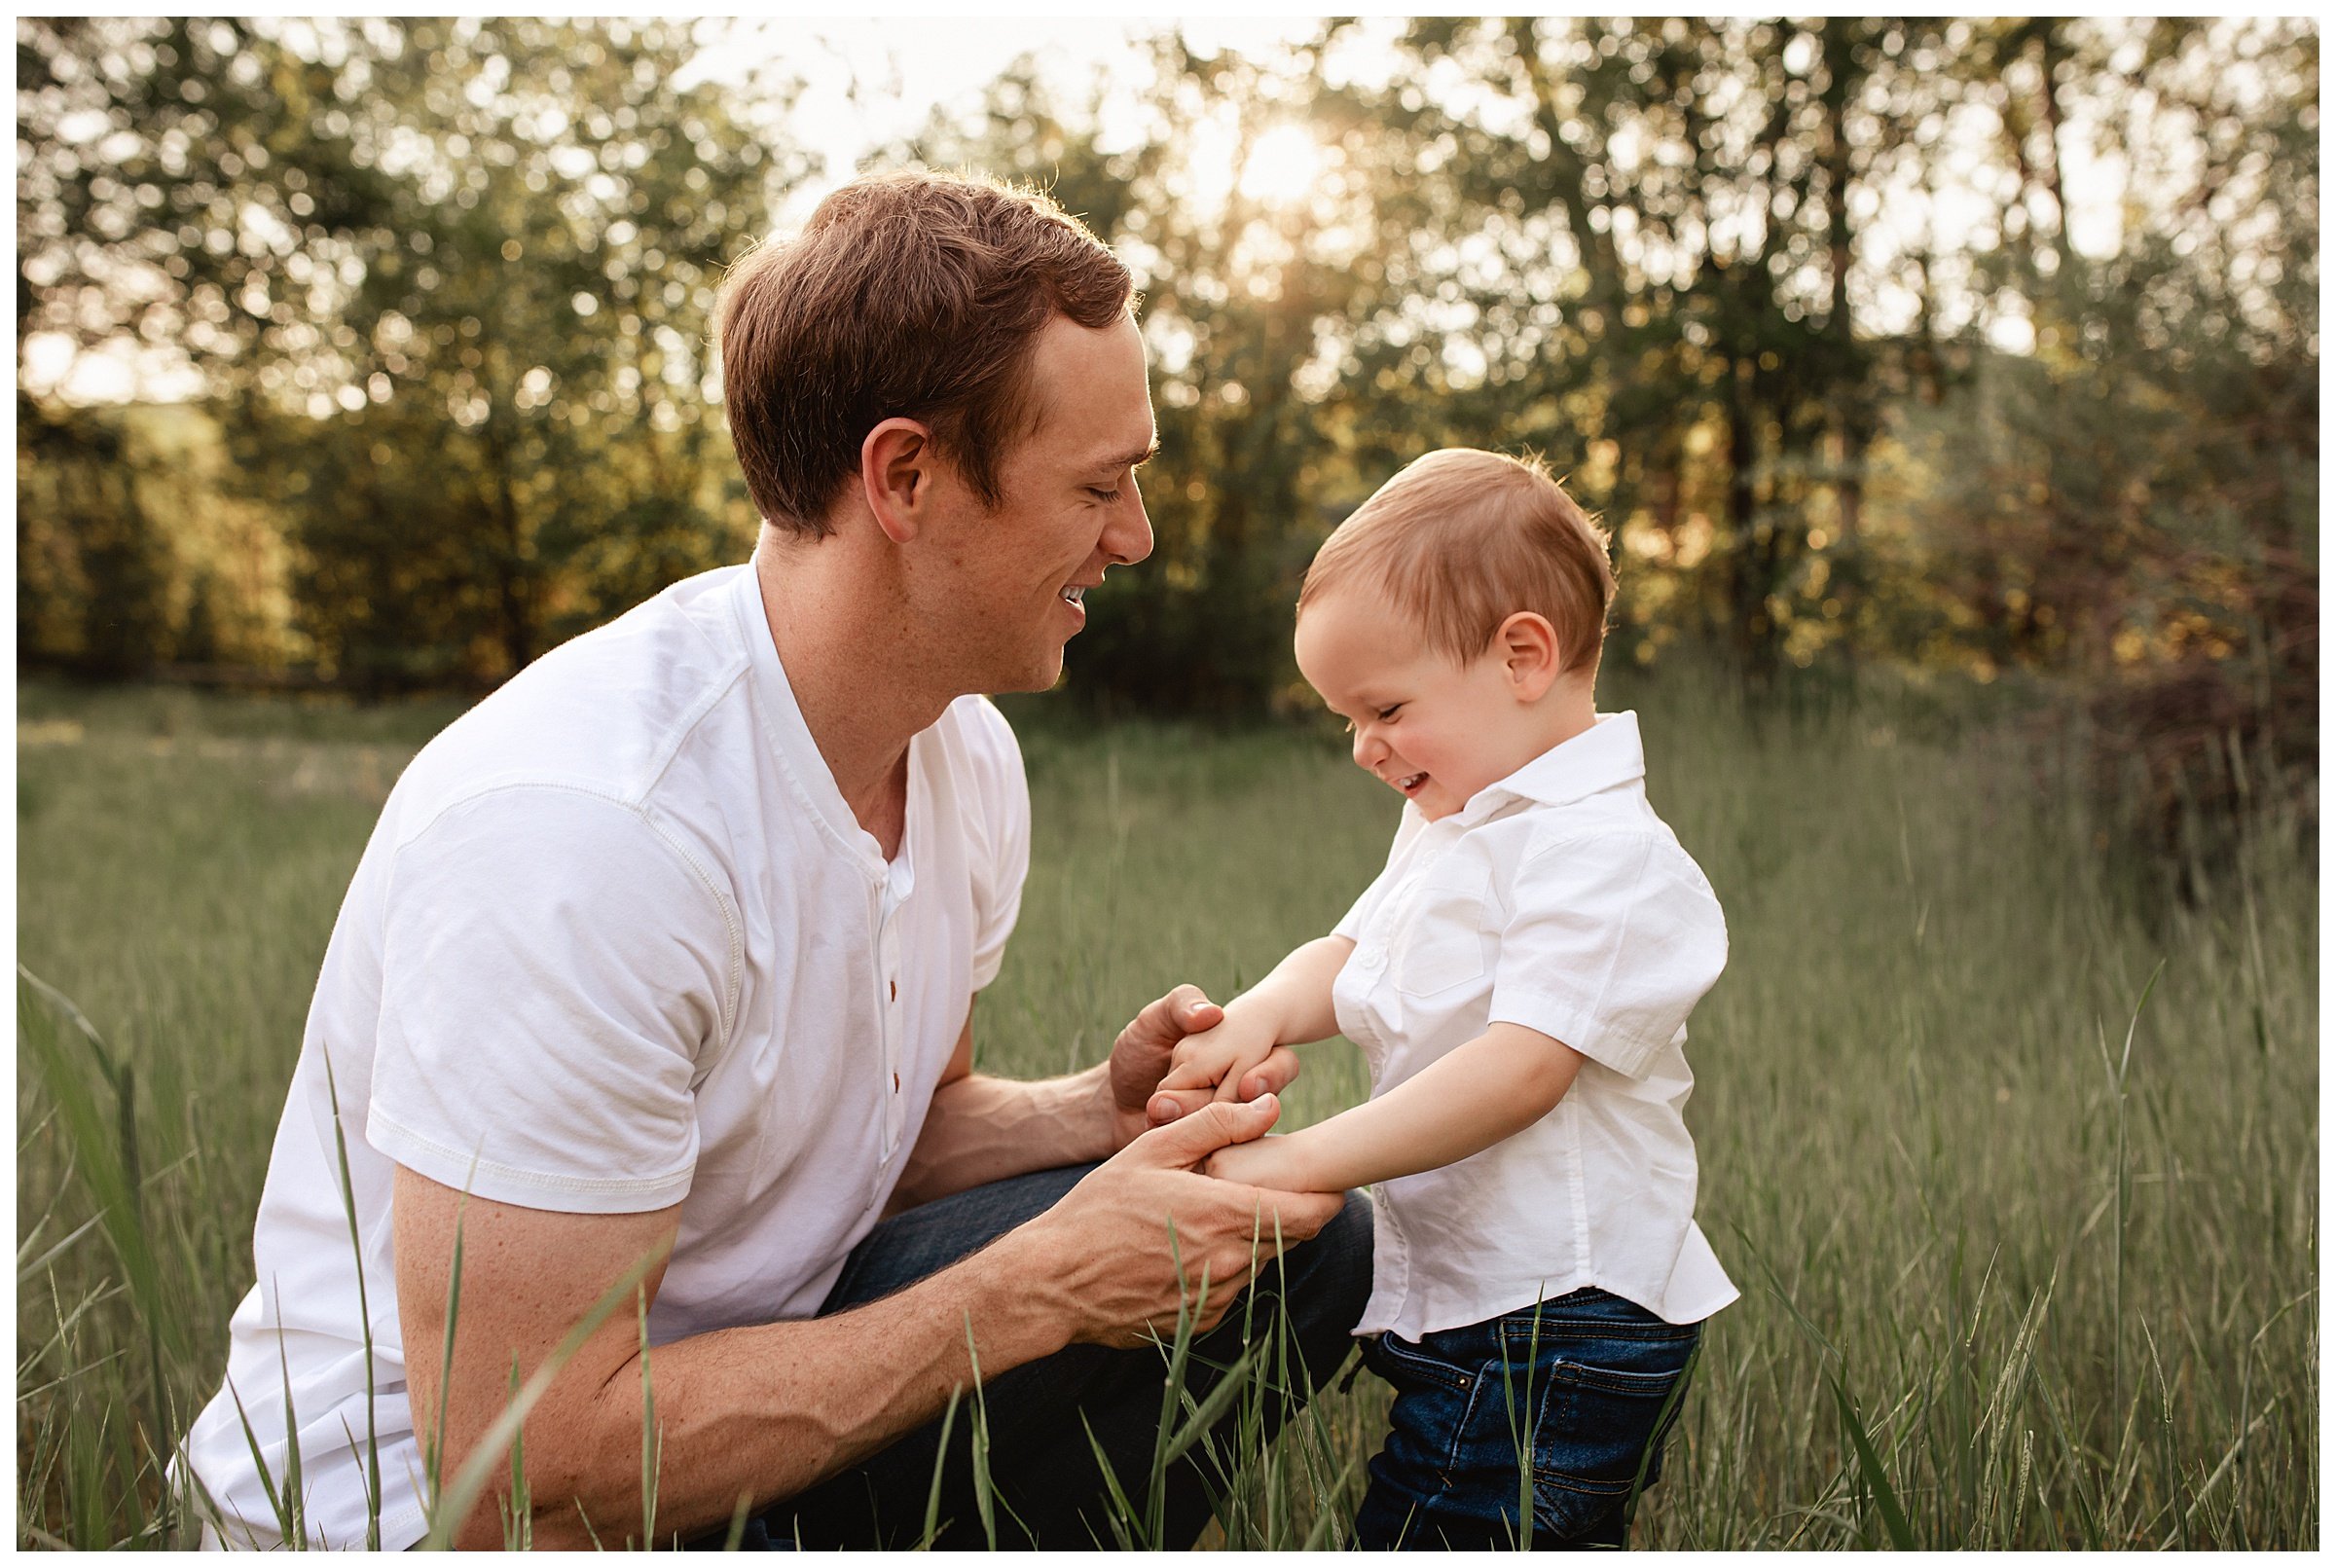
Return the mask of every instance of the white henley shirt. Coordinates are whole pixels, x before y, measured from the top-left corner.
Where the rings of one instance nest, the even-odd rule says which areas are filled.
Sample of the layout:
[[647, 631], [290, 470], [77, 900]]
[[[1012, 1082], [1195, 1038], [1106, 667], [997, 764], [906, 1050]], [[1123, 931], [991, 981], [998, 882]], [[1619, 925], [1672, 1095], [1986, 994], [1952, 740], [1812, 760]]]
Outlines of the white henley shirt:
[[[395, 1165], [493, 1200], [564, 1213], [633, 1213], [680, 1204], [677, 1241], [648, 1323], [651, 1342], [814, 1313], [896, 1183], [977, 992], [997, 974], [1028, 867], [1029, 807], [1019, 752], [1004, 718], [983, 698], [963, 698], [911, 743], [905, 839], [889, 863], [847, 807], [795, 705], [749, 565], [703, 573], [543, 657], [427, 745], [398, 781], [359, 864], [328, 947], [255, 1224], [256, 1286], [232, 1317], [227, 1383], [191, 1429], [187, 1456], [226, 1518], [210, 1545], [280, 1545], [243, 1420], [276, 1487], [297, 1440], [306, 1535], [313, 1546], [364, 1546], [367, 1433], [380, 1451], [382, 1546], [401, 1550], [423, 1535], [421, 1464], [407, 1403], [391, 1248], [391, 1182]], [[353, 1246], [333, 1137], [336, 1090], [359, 1233]], [[371, 1336], [357, 1307], [361, 1264]]]

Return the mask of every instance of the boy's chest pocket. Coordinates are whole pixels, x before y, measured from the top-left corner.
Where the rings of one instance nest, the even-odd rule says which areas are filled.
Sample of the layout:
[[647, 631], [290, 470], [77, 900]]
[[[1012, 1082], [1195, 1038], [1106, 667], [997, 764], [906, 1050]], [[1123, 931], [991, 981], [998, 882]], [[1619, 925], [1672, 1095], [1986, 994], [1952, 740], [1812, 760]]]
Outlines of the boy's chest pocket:
[[1431, 996], [1482, 977], [1484, 970], [1480, 938], [1472, 930], [1414, 945], [1405, 953], [1396, 981], [1400, 993], [1414, 998]]
[[1465, 865], [1437, 868], [1422, 888], [1396, 967], [1395, 985], [1403, 995], [1415, 998], [1432, 996], [1479, 979], [1485, 972], [1483, 915], [1490, 878], [1484, 867]]

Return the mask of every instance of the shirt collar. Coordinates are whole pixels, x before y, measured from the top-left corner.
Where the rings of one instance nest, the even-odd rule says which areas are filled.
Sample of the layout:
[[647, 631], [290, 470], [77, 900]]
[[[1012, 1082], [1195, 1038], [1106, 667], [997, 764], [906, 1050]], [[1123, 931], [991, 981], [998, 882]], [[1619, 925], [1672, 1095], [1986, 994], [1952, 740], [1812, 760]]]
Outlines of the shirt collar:
[[1516, 801], [1560, 807], [1644, 778], [1644, 757], [1636, 712], [1626, 711], [1595, 715], [1593, 726], [1544, 752], [1509, 776], [1478, 792], [1457, 815], [1462, 827], [1476, 825]]

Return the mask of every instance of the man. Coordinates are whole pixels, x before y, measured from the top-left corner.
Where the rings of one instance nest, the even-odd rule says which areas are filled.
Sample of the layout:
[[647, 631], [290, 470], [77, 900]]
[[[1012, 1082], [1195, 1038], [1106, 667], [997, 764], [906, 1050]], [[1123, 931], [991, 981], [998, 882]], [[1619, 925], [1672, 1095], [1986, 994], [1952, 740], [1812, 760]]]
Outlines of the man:
[[[575, 1348], [525, 1424], [526, 1515], [536, 1545], [614, 1544], [642, 1530], [643, 1407], [654, 1393], [658, 1539], [702, 1537], [751, 1512], [754, 1540], [906, 1545], [921, 1527], [944, 1404], [980, 1367], [1005, 1536], [1077, 1547], [1107, 1535], [1090, 1427], [1130, 1488], [1143, 1480], [1160, 1403], [1160, 1332], [1205, 1274], [1210, 1324], [1281, 1237], [1320, 1237], [1273, 1263], [1314, 1378], [1336, 1364], [1369, 1280], [1367, 1228], [1336, 1194], [1270, 1194], [1195, 1174], [1214, 1149], [1264, 1132], [1277, 1100], [1179, 1109], [1152, 1094], [1177, 1039], [1222, 1015], [1188, 987], [1144, 1009], [1096, 1070], [1048, 1083], [1008, 1083], [972, 1074], [973, 997], [996, 974], [1026, 869], [1029, 808], [1013, 736], [980, 692], [1051, 686], [1090, 587], [1151, 548], [1134, 474], [1155, 444], [1129, 276], [1104, 247], [1045, 199], [970, 180], [897, 175], [832, 195], [795, 242], [749, 257], [729, 282], [722, 317], [726, 407], [763, 529], [751, 565], [696, 577], [538, 661], [423, 749], [387, 802], [333, 932], [255, 1228], [258, 1284], [235, 1315], [227, 1384], [192, 1430], [188, 1453], [227, 1543], [405, 1547], [423, 1537], [431, 1474], [451, 1479], [525, 1379], [614, 1291], [623, 1303]], [[502, 1458], [456, 1543], [497, 1544], [514, 1488]], [[966, 1465], [945, 1467], [942, 1513], [961, 1541], [979, 1528]], [[1170, 1530], [1188, 1542], [1207, 1507], [1188, 1463], [1172, 1489]], [[1296, 1071], [1284, 1052], [1246, 1087], [1278, 1091]], [[624, 1281], [646, 1259], [641, 1317]]]

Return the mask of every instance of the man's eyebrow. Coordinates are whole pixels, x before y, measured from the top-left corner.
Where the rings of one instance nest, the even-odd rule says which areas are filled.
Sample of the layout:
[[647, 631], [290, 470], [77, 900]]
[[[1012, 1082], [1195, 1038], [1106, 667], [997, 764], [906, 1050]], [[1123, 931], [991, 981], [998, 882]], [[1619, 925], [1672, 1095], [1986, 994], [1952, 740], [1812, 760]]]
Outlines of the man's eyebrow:
[[1156, 435], [1147, 447], [1137, 452], [1106, 459], [1096, 465], [1100, 468], [1109, 466], [1114, 472], [1121, 468], [1139, 468], [1158, 456], [1161, 447]]

